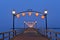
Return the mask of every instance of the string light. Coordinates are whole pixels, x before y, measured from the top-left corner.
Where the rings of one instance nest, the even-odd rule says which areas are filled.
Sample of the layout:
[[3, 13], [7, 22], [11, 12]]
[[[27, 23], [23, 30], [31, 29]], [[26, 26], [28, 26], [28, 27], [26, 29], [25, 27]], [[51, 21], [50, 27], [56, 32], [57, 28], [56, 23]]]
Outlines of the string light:
[[41, 18], [44, 19], [45, 17], [46, 16], [42, 15]]
[[40, 14], [38, 13], [34, 14], [37, 16]]
[[32, 12], [28, 12], [28, 15], [31, 16], [32, 14]]
[[20, 14], [17, 14], [16, 17], [19, 18], [20, 18]]
[[22, 16], [25, 16], [25, 13], [22, 13]]

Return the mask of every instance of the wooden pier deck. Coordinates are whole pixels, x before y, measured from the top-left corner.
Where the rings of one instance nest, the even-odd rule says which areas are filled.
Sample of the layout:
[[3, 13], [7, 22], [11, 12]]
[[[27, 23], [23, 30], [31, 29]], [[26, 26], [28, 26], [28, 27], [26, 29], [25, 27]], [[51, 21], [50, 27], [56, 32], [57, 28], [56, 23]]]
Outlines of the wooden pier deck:
[[33, 29], [27, 28], [29, 29], [26, 29], [23, 33], [18, 35], [11, 39], [12, 40], [48, 40], [50, 39], [45, 36], [41, 34], [35, 29], [31, 28]]

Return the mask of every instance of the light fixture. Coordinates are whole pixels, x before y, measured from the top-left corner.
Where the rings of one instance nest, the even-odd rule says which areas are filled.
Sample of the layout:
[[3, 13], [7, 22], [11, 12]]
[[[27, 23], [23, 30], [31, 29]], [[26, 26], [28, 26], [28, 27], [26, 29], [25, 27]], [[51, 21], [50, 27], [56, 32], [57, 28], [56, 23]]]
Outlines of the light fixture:
[[22, 13], [22, 16], [25, 16], [25, 13]]
[[19, 18], [20, 18], [20, 14], [16, 14], [16, 17]]
[[12, 14], [15, 14], [17, 12], [14, 10], [13, 9]]
[[47, 14], [49, 12], [46, 10], [45, 9], [44, 14]]
[[41, 18], [44, 19], [45, 17], [46, 16], [42, 15]]
[[38, 13], [34, 14], [37, 16], [40, 14]]
[[32, 14], [32, 12], [28, 12], [28, 15], [31, 16]]

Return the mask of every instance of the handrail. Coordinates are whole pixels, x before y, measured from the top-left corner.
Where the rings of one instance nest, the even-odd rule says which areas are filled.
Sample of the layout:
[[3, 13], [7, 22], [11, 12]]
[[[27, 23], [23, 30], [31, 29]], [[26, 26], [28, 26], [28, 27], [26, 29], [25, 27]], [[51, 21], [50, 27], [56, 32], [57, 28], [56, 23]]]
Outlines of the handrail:
[[[60, 40], [60, 36], [57, 35], [60, 35], [60, 32], [55, 31], [48, 29], [46, 30], [48, 31], [39, 29], [41, 34], [46, 36], [47, 37], [51, 40], [53, 40], [53, 38], [56, 40]], [[46, 32], [47, 32], [47, 33], [46, 34]]]
[[[13, 37], [16, 36], [16, 30], [13, 31], [8, 31], [8, 32], [1, 32], [0, 35], [2, 35], [2, 38], [0, 38], [0, 40], [4, 40], [5, 38], [9, 38], [9, 40], [11, 39], [11, 36], [13, 36]], [[8, 36], [5, 36], [5, 34], [8, 34]], [[15, 34], [13, 34], [11, 35], [11, 32]], [[13, 36], [13, 35], [15, 35]]]
[[[60, 38], [57, 36], [60, 35], [60, 32], [56, 32], [51, 30], [47, 30], [47, 33], [51, 33], [47, 35], [49, 35], [51, 40], [52, 40], [52, 37], [56, 39], [56, 40], [60, 40]], [[56, 35], [51, 34], [54, 33]], [[46, 30], [45, 31], [46, 33]]]

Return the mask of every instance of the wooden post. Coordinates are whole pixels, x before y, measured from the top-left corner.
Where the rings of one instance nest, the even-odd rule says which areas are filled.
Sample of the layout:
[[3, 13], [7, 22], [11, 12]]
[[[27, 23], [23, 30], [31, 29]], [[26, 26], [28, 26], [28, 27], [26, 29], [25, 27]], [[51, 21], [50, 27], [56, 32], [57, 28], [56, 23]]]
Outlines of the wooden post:
[[55, 33], [56, 39], [57, 40], [57, 33]]
[[4, 40], [4, 33], [2, 34], [3, 36], [3, 40]]
[[50, 31], [50, 39], [52, 40], [52, 33]]
[[15, 32], [15, 37], [16, 35], [16, 30]]
[[10, 31], [9, 33], [9, 40], [10, 40]]

